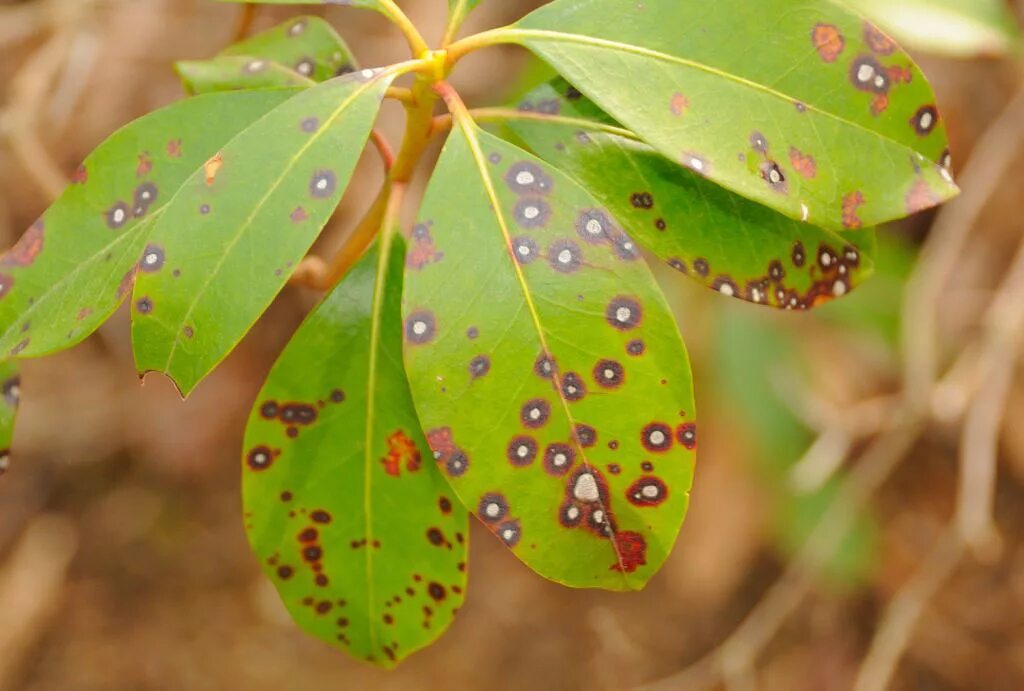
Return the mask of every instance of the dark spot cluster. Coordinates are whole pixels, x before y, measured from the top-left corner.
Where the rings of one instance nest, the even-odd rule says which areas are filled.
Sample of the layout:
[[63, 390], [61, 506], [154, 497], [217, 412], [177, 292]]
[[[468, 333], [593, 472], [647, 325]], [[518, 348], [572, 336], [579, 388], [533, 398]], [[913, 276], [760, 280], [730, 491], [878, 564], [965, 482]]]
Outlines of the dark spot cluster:
[[477, 508], [477, 516], [507, 547], [512, 548], [519, 544], [522, 536], [522, 531], [519, 519], [510, 516], [510, 506], [503, 494], [492, 492], [481, 496]]
[[432, 429], [427, 434], [427, 440], [435, 460], [448, 476], [454, 478], [460, 477], [466, 473], [470, 464], [470, 460], [464, 451], [456, 445], [452, 436], [452, 430], [448, 427]]
[[406, 265], [410, 268], [418, 271], [431, 264], [439, 262], [443, 259], [444, 254], [437, 250], [431, 231], [432, 221], [415, 224], [410, 234], [411, 241], [406, 258]]

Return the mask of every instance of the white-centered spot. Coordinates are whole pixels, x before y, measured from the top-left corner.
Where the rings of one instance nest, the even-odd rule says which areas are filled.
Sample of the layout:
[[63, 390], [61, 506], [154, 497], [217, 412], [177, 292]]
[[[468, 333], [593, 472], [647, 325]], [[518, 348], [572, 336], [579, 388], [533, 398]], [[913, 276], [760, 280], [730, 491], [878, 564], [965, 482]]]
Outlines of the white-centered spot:
[[516, 175], [515, 180], [518, 185], [525, 186], [533, 184], [535, 181], [535, 176], [529, 171], [521, 171]]
[[649, 438], [650, 443], [656, 446], [660, 446], [664, 444], [666, 440], [666, 435], [660, 430], [655, 430], [650, 433]]
[[374, 70], [372, 69], [365, 69], [361, 72], [361, 76], [365, 79], [368, 79], [374, 76]]
[[800, 203], [801, 211], [801, 219], [804, 223], [808, 220], [809, 214], [809, 207], [804, 203]]
[[874, 82], [875, 86], [880, 89], [885, 86], [885, 78], [880, 74], [876, 76]]
[[632, 316], [632, 312], [630, 308], [622, 306], [624, 307], [618, 307], [615, 313], [615, 317], [617, 321], [621, 323], [625, 323], [629, 322]]
[[313, 70], [313, 65], [307, 61], [302, 61], [297, 66], [297, 71], [304, 76], [308, 76], [312, 74]]
[[700, 159], [696, 157], [690, 157], [690, 166], [694, 169], [698, 171], [703, 171], [705, 166], [704, 162]]
[[761, 302], [763, 298], [762, 292], [756, 288], [751, 289], [751, 298], [753, 302]]
[[612, 368], [607, 368], [603, 370], [603, 374], [604, 378], [608, 380], [612, 380], [616, 378], [616, 373]]
[[523, 213], [524, 217], [528, 220], [534, 220], [540, 215], [540, 211], [539, 207], [530, 205], [524, 208]]
[[328, 188], [328, 181], [326, 178], [322, 178], [317, 181], [316, 186], [317, 190], [323, 191]]
[[580, 511], [578, 507], [574, 506], [570, 506], [566, 512], [566, 516], [571, 520], [575, 520], [580, 516]]
[[592, 515], [593, 522], [597, 524], [602, 524], [604, 521], [604, 511], [598, 509], [593, 512]]
[[858, 68], [857, 77], [858, 81], [865, 83], [871, 80], [875, 75], [875, 70], [873, 66], [869, 64], [863, 64]]
[[651, 499], [658, 498], [660, 491], [657, 485], [650, 484], [644, 486], [641, 490], [641, 494], [646, 498]]
[[266, 65], [265, 61], [261, 60], [253, 60], [246, 65], [247, 72], [254, 73], [261, 71]]
[[541, 415], [541, 410], [536, 407], [532, 407], [528, 412], [528, 417], [532, 420], [536, 420], [540, 419]]
[[719, 292], [724, 295], [731, 297], [735, 295], [735, 291], [732, 285], [727, 283], [723, 283], [719, 288]]
[[833, 286], [833, 293], [837, 298], [845, 294], [847, 289], [845, 283], [841, 281], [836, 281]]
[[563, 264], [567, 264], [571, 263], [573, 257], [571, 251], [567, 249], [565, 249], [558, 253], [557, 259], [559, 263]]
[[934, 117], [930, 111], [925, 111], [921, 116], [919, 122], [921, 129], [927, 130], [931, 128], [934, 122]]
[[783, 181], [782, 175], [778, 169], [772, 168], [769, 173], [769, 177], [770, 181], [774, 184], [778, 184]]
[[126, 210], [119, 208], [114, 210], [112, 217], [113, 221], [118, 224], [123, 222], [126, 218]]
[[823, 253], [820, 258], [820, 262], [823, 267], [827, 267], [831, 265], [832, 261], [832, 257], [827, 253]]
[[512, 528], [507, 528], [502, 531], [502, 537], [507, 541], [512, 540], [515, 536], [515, 532]]
[[589, 219], [585, 225], [585, 230], [590, 234], [596, 236], [602, 234], [604, 229], [600, 222], [596, 219]]
[[531, 251], [529, 245], [523, 244], [518, 246], [517, 250], [520, 255], [525, 257], [530, 255]]
[[598, 500], [600, 496], [597, 482], [594, 476], [589, 473], [582, 473], [577, 479], [573, 491], [573, 495], [577, 500], [585, 502], [594, 502]]
[[486, 505], [484, 511], [486, 516], [493, 518], [500, 516], [501, 512], [501, 506], [496, 502], [491, 502]]
[[529, 454], [530, 449], [527, 445], [523, 444], [518, 446], [516, 450], [516, 455], [520, 458], [526, 458]]
[[412, 326], [412, 330], [415, 335], [420, 336], [426, 333], [428, 328], [426, 322], [422, 321], [415, 321]]
[[154, 253], [147, 253], [144, 258], [144, 262], [148, 265], [153, 265], [157, 263], [159, 259], [158, 254]]
[[556, 467], [560, 467], [564, 466], [568, 462], [568, 458], [566, 454], [559, 452], [553, 456], [552, 460], [552, 464]]

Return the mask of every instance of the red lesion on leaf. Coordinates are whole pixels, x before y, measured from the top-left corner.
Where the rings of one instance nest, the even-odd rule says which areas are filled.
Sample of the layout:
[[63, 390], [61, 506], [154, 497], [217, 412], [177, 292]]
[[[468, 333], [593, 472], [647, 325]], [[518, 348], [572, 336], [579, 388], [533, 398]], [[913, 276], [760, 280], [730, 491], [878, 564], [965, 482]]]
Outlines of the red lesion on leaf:
[[76, 316], [77, 321], [82, 321], [92, 314], [93, 310], [90, 308], [81, 308]]
[[403, 430], [399, 429], [392, 433], [387, 439], [389, 450], [387, 455], [380, 460], [387, 474], [398, 478], [403, 467], [407, 472], [415, 472], [419, 470], [421, 463], [421, 455], [413, 439], [408, 436]]
[[862, 191], [858, 190], [844, 196], [842, 203], [842, 219], [844, 227], [848, 229], [857, 229], [861, 228], [863, 224], [858, 215], [858, 209], [866, 203]]
[[132, 289], [134, 285], [137, 269], [137, 264], [130, 269], [126, 273], [122, 278], [119, 284], [116, 295], [118, 299], [124, 298]]
[[811, 179], [815, 178], [817, 173], [816, 162], [813, 156], [804, 153], [795, 147], [791, 147], [789, 154], [791, 166], [798, 174], [807, 179]]
[[690, 101], [682, 92], [676, 92], [672, 97], [670, 103], [670, 111], [674, 116], [679, 117], [683, 115], [690, 107]]
[[615, 534], [614, 538], [619, 558], [617, 562], [611, 565], [611, 570], [627, 573], [634, 573], [638, 567], [646, 565], [646, 553], [647, 547], [645, 539], [641, 534], [631, 531], [624, 531]]
[[429, 227], [429, 223], [420, 223], [413, 227], [411, 234], [412, 244], [409, 249], [406, 262], [408, 267], [419, 270], [432, 263], [440, 261], [444, 255], [436, 249]]
[[877, 54], [886, 55], [892, 54], [898, 47], [895, 41], [887, 35], [876, 26], [868, 22], [865, 22], [864, 33], [864, 39], [870, 49]]
[[828, 63], [833, 63], [839, 58], [845, 47], [845, 39], [837, 27], [831, 24], [820, 23], [814, 26], [812, 33], [812, 41], [815, 48], [822, 59]]
[[291, 221], [297, 223], [303, 222], [309, 218], [308, 214], [302, 206], [297, 207], [291, 212], [290, 217]]
[[205, 184], [210, 187], [214, 184], [216, 177], [223, 165], [223, 157], [221, 153], [217, 153], [205, 163], [203, 167], [205, 178]]
[[88, 179], [88, 172], [86, 166], [82, 163], [74, 172], [71, 176], [70, 180], [72, 184], [81, 185], [86, 183]]
[[44, 222], [40, 218], [29, 228], [13, 247], [8, 250], [0, 259], [0, 265], [24, 267], [31, 265], [43, 248], [44, 242]]
[[169, 156], [173, 158], [180, 158], [182, 155], [182, 141], [180, 138], [168, 141], [166, 149]]
[[907, 213], [912, 214], [936, 206], [940, 200], [926, 181], [922, 179], [917, 179], [908, 192], [905, 199]]
[[138, 163], [136, 169], [136, 176], [140, 178], [147, 176], [152, 170], [153, 166], [153, 162], [149, 152], [143, 152], [138, 155]]

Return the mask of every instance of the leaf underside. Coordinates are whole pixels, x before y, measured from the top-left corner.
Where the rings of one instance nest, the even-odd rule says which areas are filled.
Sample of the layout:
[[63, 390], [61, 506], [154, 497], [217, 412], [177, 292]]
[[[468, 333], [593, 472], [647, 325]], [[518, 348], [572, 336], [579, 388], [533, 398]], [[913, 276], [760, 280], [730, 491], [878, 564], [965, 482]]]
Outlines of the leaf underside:
[[936, 205], [958, 192], [947, 170], [946, 135], [928, 82], [910, 59], [890, 38], [840, 5], [819, 0], [721, 0], [710, 13], [704, 3], [652, 0], [638, 3], [609, 0], [557, 0], [533, 12], [504, 34], [504, 40], [520, 43], [548, 62], [600, 107], [665, 156], [738, 193], [791, 216], [837, 231], [875, 225]]
[[188, 179], [155, 226], [134, 288], [132, 339], [138, 371], [159, 371], [170, 375], [184, 396], [229, 353], [279, 292], [337, 206], [366, 141], [382, 98], [395, 73], [363, 71], [306, 89], [240, 133]]
[[75, 345], [100, 326], [130, 291], [137, 264], [153, 225], [183, 182], [238, 131], [297, 93], [293, 90], [266, 90], [241, 93], [212, 94], [184, 100], [145, 116], [125, 126], [100, 145], [72, 175], [72, 184], [12, 248], [0, 258], [0, 354], [24, 357], [45, 355]]
[[398, 238], [380, 275], [375, 246], [304, 322], [274, 367], [257, 400], [246, 432], [243, 480], [246, 526], [253, 547], [296, 622], [306, 631], [358, 657], [388, 667], [437, 638], [446, 629], [462, 601], [466, 581], [467, 515], [433, 463], [413, 408], [401, 362], [402, 345], [400, 308], [404, 244]]
[[[608, 208], [632, 238], [675, 269], [728, 296], [785, 309], [807, 309], [847, 293], [871, 275], [873, 262], [869, 253], [873, 231], [845, 231], [842, 235], [789, 218], [764, 206], [735, 195], [698, 174], [674, 164], [643, 143], [590, 128], [532, 120], [510, 121], [511, 130], [542, 158], [570, 175]], [[536, 88], [518, 104], [523, 111], [610, 124], [610, 119], [591, 102], [561, 79]]]
[[542, 576], [569, 586], [621, 590], [641, 588], [669, 554], [685, 512], [693, 473], [696, 432], [690, 365], [674, 321], [650, 273], [633, 244], [604, 210], [570, 179], [520, 149], [470, 125], [457, 125], [448, 139], [426, 194], [408, 254], [404, 305], [405, 361], [417, 409], [436, 459], [461, 499], [514, 554]]

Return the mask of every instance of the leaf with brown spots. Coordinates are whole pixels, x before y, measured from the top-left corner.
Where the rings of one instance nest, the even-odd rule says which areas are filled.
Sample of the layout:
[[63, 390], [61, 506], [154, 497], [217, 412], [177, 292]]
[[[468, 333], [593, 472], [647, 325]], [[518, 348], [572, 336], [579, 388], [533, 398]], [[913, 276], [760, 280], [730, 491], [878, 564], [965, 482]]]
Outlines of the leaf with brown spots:
[[[789, 218], [764, 206], [735, 195], [694, 172], [680, 168], [643, 143], [599, 130], [613, 121], [586, 98], [574, 93], [566, 82], [558, 80], [535, 89], [518, 106], [529, 111], [538, 103], [556, 104], [558, 115], [567, 122], [526, 120], [509, 122], [512, 130], [537, 154], [581, 183], [622, 222], [630, 236], [675, 269], [728, 296], [785, 309], [806, 309], [843, 295], [861, 284], [872, 273], [872, 232], [839, 234]], [[579, 121], [593, 121], [594, 128], [582, 129]], [[803, 259], [796, 248], [803, 248]]]
[[231, 137], [298, 92], [286, 88], [282, 90], [211, 94], [188, 99], [151, 113], [123, 127], [96, 148], [77, 170], [69, 187], [12, 249], [0, 258], [0, 355], [42, 356], [77, 344], [100, 326], [118, 306], [130, 290], [136, 266], [153, 225], [185, 180]]
[[402, 68], [379, 71], [366, 70], [304, 90], [235, 137], [185, 183], [152, 231], [151, 243], [161, 248], [164, 258], [163, 270], [140, 272], [134, 289], [132, 339], [138, 371], [161, 371], [171, 376], [184, 396], [230, 352], [274, 298], [336, 208], [363, 149], [386, 89]]
[[570, 586], [624, 590], [641, 588], [667, 558], [686, 510], [693, 472], [696, 438], [692, 381], [686, 352], [665, 300], [629, 237], [597, 201], [563, 174], [516, 147], [469, 124], [455, 124], [428, 188], [420, 215], [443, 259], [407, 271], [404, 304], [406, 365], [416, 406], [436, 459], [464, 503], [522, 561], [543, 576]]
[[[864, 201], [857, 217], [865, 227], [906, 216], [905, 193], [919, 180], [929, 185], [937, 204], [958, 192], [948, 171], [941, 165], [948, 142], [930, 85], [909, 57], [896, 47], [887, 55], [873, 53], [863, 34], [863, 19], [833, 0], [787, 0], [783, 2], [717, 1], [709, 11], [708, 4], [675, 0], [553, 0], [514, 25], [488, 33], [488, 41], [522, 44], [543, 59], [609, 114], [666, 157], [731, 190], [785, 214], [833, 230], [844, 230], [843, 198], [858, 192]], [[788, 154], [793, 148], [816, 158], [816, 176], [806, 178], [793, 169]], [[820, 33], [821, 26], [831, 27], [826, 41]]]
[[451, 622], [466, 588], [467, 516], [432, 461], [411, 401], [401, 359], [402, 329], [400, 310], [404, 245], [398, 236], [388, 256], [382, 258], [375, 245], [303, 323], [275, 365], [257, 399], [246, 433], [243, 463], [243, 488], [247, 531], [254, 550], [294, 619], [303, 629], [361, 659], [389, 667], [439, 637]]

